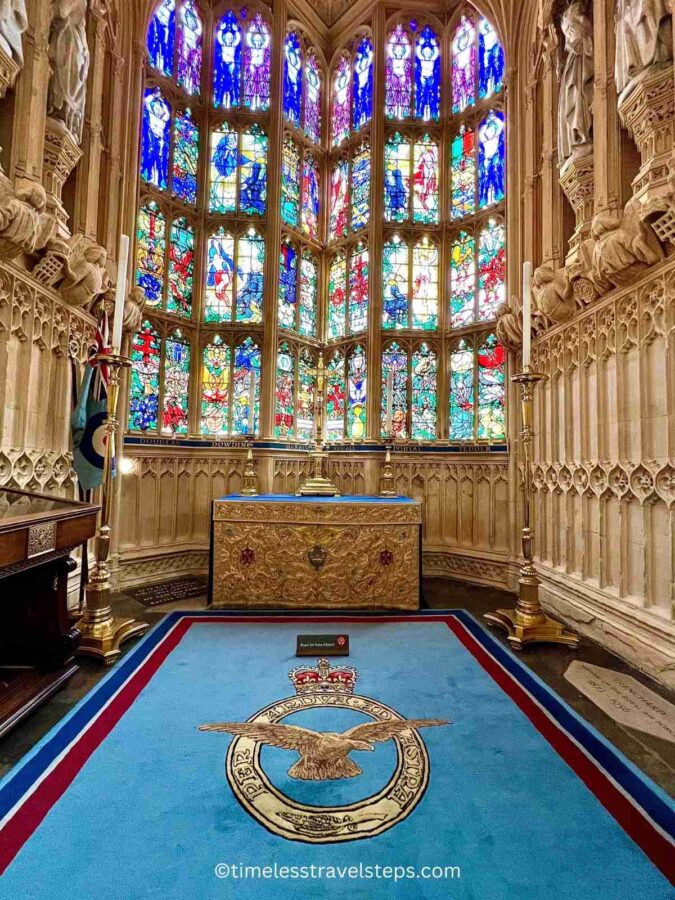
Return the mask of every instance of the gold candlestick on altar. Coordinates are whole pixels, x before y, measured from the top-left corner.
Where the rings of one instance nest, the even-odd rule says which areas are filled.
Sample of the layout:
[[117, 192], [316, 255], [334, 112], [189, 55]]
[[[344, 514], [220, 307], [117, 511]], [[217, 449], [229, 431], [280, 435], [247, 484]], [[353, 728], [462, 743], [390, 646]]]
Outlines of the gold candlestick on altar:
[[540, 582], [533, 563], [533, 531], [531, 527], [531, 465], [533, 434], [533, 400], [534, 386], [545, 376], [530, 371], [530, 367], [525, 365], [525, 371], [512, 376], [510, 380], [521, 385], [521, 398], [522, 420], [521, 441], [524, 468], [523, 483], [523, 513], [522, 546], [524, 564], [520, 571], [518, 600], [515, 609], [500, 609], [495, 612], [485, 614], [484, 618], [490, 623], [506, 630], [508, 641], [514, 649], [520, 650], [527, 644], [536, 642], [561, 643], [574, 647], [578, 646], [578, 636], [544, 613], [538, 595]]
[[315, 421], [315, 435], [314, 446], [309, 455], [311, 466], [311, 472], [310, 476], [299, 489], [296, 496], [340, 496], [339, 488], [325, 475], [325, 464], [328, 458], [328, 454], [325, 450], [325, 443], [323, 435], [324, 427], [325, 399], [325, 368], [323, 354], [321, 351], [316, 369], [309, 372], [316, 376], [314, 409]]
[[379, 497], [393, 497], [398, 496], [395, 487], [395, 481], [391, 459], [392, 439], [391, 432], [388, 432], [385, 455], [382, 471], [380, 478], [380, 486]]
[[105, 424], [105, 444], [100, 519], [95, 541], [95, 552], [96, 560], [86, 586], [86, 607], [83, 618], [78, 622], [77, 627], [82, 636], [78, 654], [93, 656], [108, 666], [120, 655], [120, 645], [128, 639], [141, 635], [150, 627], [147, 623], [129, 618], [117, 618], [113, 616], [110, 600], [111, 583], [108, 559], [110, 547], [110, 510], [112, 498], [112, 473], [115, 439], [118, 423], [116, 413], [121, 369], [131, 365], [130, 359], [113, 352], [104, 352], [96, 356], [97, 365], [106, 365], [110, 371], [107, 392], [108, 409]]
[[253, 434], [247, 435], [248, 447], [245, 468], [243, 476], [243, 483], [241, 491], [241, 495], [252, 496], [258, 496], [256, 466], [253, 457], [253, 452], [252, 448], [253, 442]]

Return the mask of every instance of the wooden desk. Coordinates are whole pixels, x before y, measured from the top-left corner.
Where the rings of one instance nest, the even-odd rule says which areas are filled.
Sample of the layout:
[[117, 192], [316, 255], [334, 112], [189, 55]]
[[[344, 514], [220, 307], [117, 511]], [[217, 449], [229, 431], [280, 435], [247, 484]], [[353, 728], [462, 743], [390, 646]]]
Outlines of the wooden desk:
[[79, 632], [69, 624], [67, 606], [67, 578], [75, 563], [69, 557], [69, 552], [95, 534], [98, 506], [25, 491], [0, 488], [0, 737], [8, 731], [37, 706], [50, 697], [78, 668], [73, 661], [73, 654], [79, 641]]
[[420, 592], [421, 503], [407, 498], [383, 498], [366, 496], [328, 497], [297, 497], [293, 495], [262, 495], [255, 497], [233, 495], [214, 500], [213, 507], [211, 543], [210, 605], [220, 608], [251, 608], [418, 609]]

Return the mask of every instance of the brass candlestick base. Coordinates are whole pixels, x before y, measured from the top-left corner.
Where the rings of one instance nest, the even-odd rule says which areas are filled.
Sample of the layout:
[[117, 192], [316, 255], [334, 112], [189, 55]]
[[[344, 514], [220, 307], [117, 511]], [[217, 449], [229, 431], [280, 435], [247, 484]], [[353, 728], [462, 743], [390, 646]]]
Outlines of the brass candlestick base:
[[257, 496], [259, 493], [257, 487], [257, 475], [255, 463], [253, 458], [252, 439], [249, 439], [249, 445], [246, 458], [246, 463], [243, 478], [243, 483], [241, 491], [241, 495], [252, 496]]
[[92, 656], [110, 666], [120, 654], [120, 647], [126, 640], [144, 633], [150, 627], [147, 623], [131, 619], [114, 617], [110, 603], [111, 583], [108, 559], [110, 544], [110, 512], [112, 488], [112, 464], [115, 436], [118, 424], [116, 417], [120, 370], [131, 365], [130, 359], [115, 353], [102, 353], [96, 356], [96, 364], [107, 366], [109, 371], [108, 392], [108, 410], [105, 425], [105, 448], [100, 519], [95, 541], [96, 562], [92, 570], [86, 589], [86, 608], [83, 616], [77, 625], [82, 637], [77, 654]]
[[379, 497], [393, 497], [398, 496], [395, 487], [395, 482], [392, 463], [391, 462], [391, 445], [387, 443], [384, 462], [382, 472], [380, 478], [380, 486]]
[[297, 492], [295, 496], [340, 496], [340, 492], [337, 486], [328, 478], [324, 474], [324, 466], [325, 462], [328, 458], [328, 453], [318, 446], [309, 454], [312, 467], [312, 474], [303, 484]]
[[576, 648], [578, 644], [578, 636], [545, 614], [539, 600], [538, 592], [540, 583], [533, 564], [533, 535], [531, 527], [531, 451], [533, 436], [533, 398], [534, 386], [545, 376], [531, 372], [527, 366], [525, 371], [512, 376], [511, 380], [521, 385], [521, 400], [522, 420], [521, 441], [523, 452], [524, 473], [523, 480], [523, 512], [522, 549], [525, 562], [520, 572], [518, 600], [515, 609], [501, 609], [484, 615], [485, 621], [506, 630], [509, 643], [514, 649], [519, 650], [529, 643], [561, 643]]

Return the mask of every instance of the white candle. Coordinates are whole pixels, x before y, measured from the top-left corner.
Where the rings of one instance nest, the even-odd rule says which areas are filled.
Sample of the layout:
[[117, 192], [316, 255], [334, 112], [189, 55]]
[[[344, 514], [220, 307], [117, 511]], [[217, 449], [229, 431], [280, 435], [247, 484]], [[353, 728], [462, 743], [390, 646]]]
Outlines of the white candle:
[[119, 352], [121, 348], [125, 298], [126, 300], [126, 281], [129, 251], [129, 236], [123, 234], [120, 239], [114, 313], [112, 339], [112, 346], [115, 351]]
[[387, 436], [392, 436], [393, 418], [393, 370], [390, 370], [387, 377], [386, 409], [385, 428]]
[[249, 412], [248, 433], [252, 435], [254, 434], [255, 406], [256, 384], [256, 376], [255, 369], [251, 368], [251, 376], [249, 402]]
[[532, 262], [526, 261], [523, 265], [523, 288], [522, 305], [523, 327], [523, 352], [522, 356], [523, 368], [526, 369], [530, 366], [531, 356], [531, 288]]

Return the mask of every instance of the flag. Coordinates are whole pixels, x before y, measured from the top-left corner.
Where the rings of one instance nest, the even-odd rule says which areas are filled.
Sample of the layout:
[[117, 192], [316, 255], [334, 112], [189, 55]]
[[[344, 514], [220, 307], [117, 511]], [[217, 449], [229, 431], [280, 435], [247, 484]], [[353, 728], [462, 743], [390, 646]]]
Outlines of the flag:
[[96, 331], [95, 342], [90, 350], [77, 403], [71, 417], [71, 430], [73, 442], [73, 463], [80, 484], [84, 491], [94, 489], [102, 485], [105, 451], [109, 368], [96, 362], [96, 355], [109, 349], [109, 326], [107, 313], [104, 312]]

